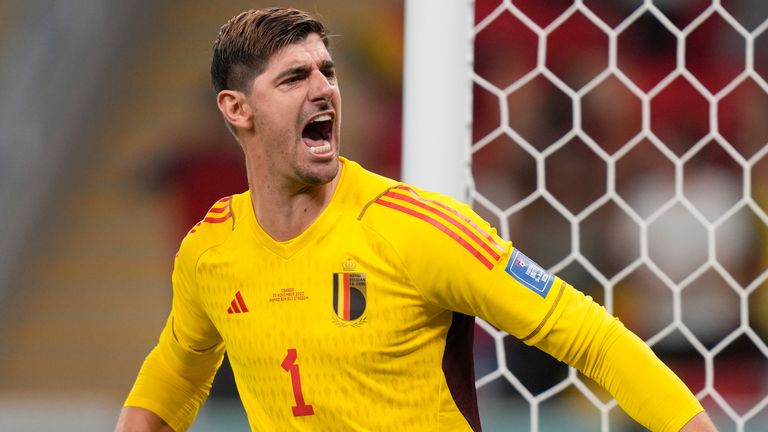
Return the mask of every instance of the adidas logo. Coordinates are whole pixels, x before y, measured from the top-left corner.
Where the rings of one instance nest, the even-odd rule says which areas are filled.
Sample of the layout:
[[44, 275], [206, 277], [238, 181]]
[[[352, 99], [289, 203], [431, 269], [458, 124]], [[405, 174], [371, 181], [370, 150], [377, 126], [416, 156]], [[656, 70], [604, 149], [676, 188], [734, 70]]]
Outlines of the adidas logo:
[[249, 311], [244, 301], [244, 300], [240, 291], [235, 294], [235, 298], [231, 302], [231, 304], [227, 311], [228, 314], [234, 314], [250, 312]]

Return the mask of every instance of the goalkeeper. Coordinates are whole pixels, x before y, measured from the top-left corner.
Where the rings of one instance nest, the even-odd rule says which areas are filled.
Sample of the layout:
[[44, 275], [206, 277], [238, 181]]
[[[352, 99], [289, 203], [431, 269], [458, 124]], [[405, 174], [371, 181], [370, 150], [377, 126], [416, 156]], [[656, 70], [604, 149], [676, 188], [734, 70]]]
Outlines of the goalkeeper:
[[341, 97], [324, 25], [301, 11], [277, 8], [242, 12], [223, 26], [214, 44], [211, 72], [219, 109], [244, 152], [250, 190], [218, 201], [183, 241], [174, 263], [172, 310], [155, 348], [147, 356], [118, 420], [117, 431], [183, 431], [189, 427], [207, 396], [226, 349], [251, 429], [258, 431], [481, 431], [475, 391], [472, 358], [472, 337], [475, 316], [575, 367], [607, 389], [630, 416], [652, 431], [711, 431], [716, 430], [694, 396], [639, 338], [591, 299], [537, 265], [464, 204], [372, 173], [340, 155]]

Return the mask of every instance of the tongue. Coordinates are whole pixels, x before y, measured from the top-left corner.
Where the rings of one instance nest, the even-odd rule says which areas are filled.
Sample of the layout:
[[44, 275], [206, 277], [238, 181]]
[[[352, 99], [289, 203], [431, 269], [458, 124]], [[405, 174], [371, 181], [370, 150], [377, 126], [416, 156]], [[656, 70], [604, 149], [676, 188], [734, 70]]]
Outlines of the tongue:
[[325, 144], [323, 140], [321, 139], [316, 139], [310, 138], [305, 136], [303, 139], [304, 144], [309, 147], [317, 147], [321, 146]]

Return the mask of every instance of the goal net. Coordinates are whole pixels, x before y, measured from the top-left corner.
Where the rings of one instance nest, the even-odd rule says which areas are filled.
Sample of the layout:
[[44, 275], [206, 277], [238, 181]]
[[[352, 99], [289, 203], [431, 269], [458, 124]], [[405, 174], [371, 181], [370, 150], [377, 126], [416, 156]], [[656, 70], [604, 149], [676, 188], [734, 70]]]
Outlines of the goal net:
[[[465, 159], [459, 169], [467, 173], [466, 195], [476, 210], [535, 261], [595, 298], [649, 344], [697, 395], [722, 431], [768, 430], [768, 112], [768, 3], [760, 1], [477, 0], [468, 40], [474, 59], [470, 80], [472, 112], [471, 132], [456, 152]], [[578, 373], [478, 319], [476, 331], [476, 373], [481, 415], [486, 430], [577, 431], [638, 430], [610, 397]], [[408, 179], [408, 132], [406, 123], [404, 177]]]

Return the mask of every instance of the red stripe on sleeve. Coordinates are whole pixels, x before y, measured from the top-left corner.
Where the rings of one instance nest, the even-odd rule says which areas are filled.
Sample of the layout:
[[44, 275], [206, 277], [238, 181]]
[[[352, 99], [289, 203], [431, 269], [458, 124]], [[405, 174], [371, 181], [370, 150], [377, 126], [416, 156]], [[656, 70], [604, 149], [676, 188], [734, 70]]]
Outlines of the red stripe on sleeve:
[[458, 217], [471, 226], [484, 238], [501, 253], [505, 253], [505, 247], [497, 242], [491, 235], [469, 218], [455, 209], [448, 206], [438, 201], [427, 199], [422, 197], [413, 189], [404, 185], [400, 185], [395, 189], [406, 190], [423, 202], [427, 202], [438, 206]]
[[[228, 196], [220, 199], [211, 207], [202, 222], [213, 223], [218, 223], [223, 222], [227, 220], [232, 217], [232, 213], [230, 207], [228, 203], [232, 198]], [[225, 215], [217, 217], [212, 216], [208, 216], [208, 214], [221, 214], [227, 212]], [[219, 207], [215, 206], [226, 203], [226, 205]]]
[[232, 217], [232, 212], [228, 213], [224, 216], [220, 217], [206, 217], [203, 221], [203, 222], [212, 223], [220, 223], [225, 221]]
[[468, 228], [438, 209], [437, 209], [426, 204], [421, 201], [409, 196], [396, 193], [389, 192], [384, 195], [396, 199], [403, 200], [439, 216], [459, 229], [473, 240], [477, 244], [492, 256], [494, 260], [499, 261], [500, 255], [485, 242], [481, 239], [473, 232]]
[[228, 210], [229, 208], [229, 206], [224, 206], [226, 207], [220, 207], [216, 208], [216, 207], [210, 209], [209, 212], [210, 213], [222, 213]]
[[379, 204], [402, 212], [420, 219], [431, 224], [450, 237], [462, 246], [484, 265], [489, 269], [493, 269], [493, 264], [478, 250], [461, 237], [437, 220], [418, 212], [398, 204], [379, 199], [374, 201]]

